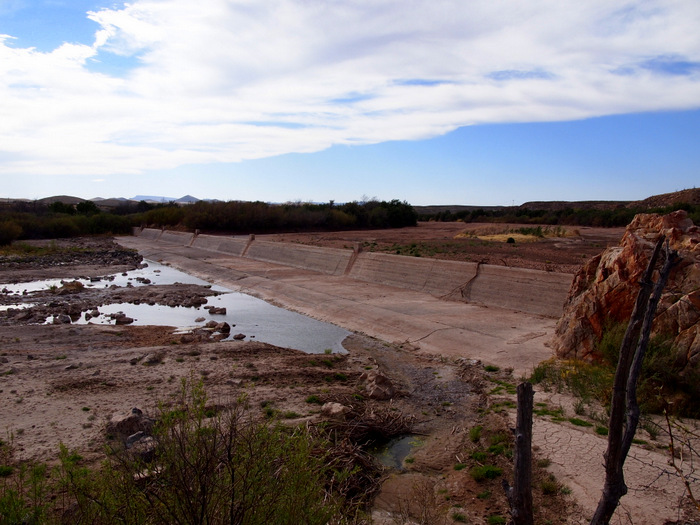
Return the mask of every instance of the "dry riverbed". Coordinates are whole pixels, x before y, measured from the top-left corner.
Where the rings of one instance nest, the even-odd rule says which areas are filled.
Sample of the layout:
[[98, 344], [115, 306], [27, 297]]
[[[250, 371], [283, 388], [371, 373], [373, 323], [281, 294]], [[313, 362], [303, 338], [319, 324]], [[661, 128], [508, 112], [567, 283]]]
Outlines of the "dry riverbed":
[[[464, 358], [419, 354], [406, 345], [393, 345], [359, 334], [352, 334], [342, 343], [347, 353], [310, 354], [253, 341], [223, 340], [230, 332], [217, 324], [184, 333], [168, 326], [136, 326], [132, 324], [75, 324], [105, 305], [116, 302], [201, 307], [211, 303], [216, 292], [207, 286], [181, 284], [163, 285], [113, 286], [110, 278], [142, 265], [139, 254], [120, 248], [109, 239], [75, 239], [56, 243], [65, 253], [0, 259], [0, 284], [62, 278], [55, 286], [25, 293], [2, 293], [0, 303], [13, 308], [0, 311], [0, 397], [5, 402], [0, 417], [0, 439], [13, 445], [15, 461], [55, 462], [60, 442], [79, 452], [93, 466], [104, 456], [108, 423], [137, 409], [157, 417], [159, 404], [168, 404], [178, 395], [183, 380], [202, 380], [212, 404], [222, 407], [245, 395], [256, 415], [290, 425], [319, 423], [332, 417], [322, 411], [323, 404], [336, 401], [356, 413], [383, 413], [413, 421], [412, 435], [379, 456], [389, 460], [370, 510], [374, 524], [405, 523], [422, 515], [427, 523], [497, 523], [509, 514], [500, 479], [512, 479], [511, 449], [516, 379], [508, 372]], [[533, 486], [537, 523], [585, 523], [603, 482], [600, 470], [604, 440], [592, 431], [544, 415], [535, 418], [535, 478]], [[655, 450], [634, 447], [636, 471], [630, 477], [632, 492], [624, 499], [620, 522], [644, 523], [624, 516], [653, 516], [651, 523], [662, 523], [677, 507], [679, 523], [692, 523], [687, 506], [681, 506], [657, 479], [644, 488], [649, 473], [641, 461], [664, 461], [663, 453]], [[385, 376], [395, 391], [390, 399], [373, 398], [368, 389], [367, 373]], [[553, 410], [563, 407], [573, 416], [572, 400], [552, 393], [538, 392], [535, 400]], [[488, 465], [502, 470], [493, 479], [477, 479], [474, 469]], [[77, 277], [101, 283], [95, 288], [72, 284]], [[570, 246], [551, 246], [549, 250], [566, 250], [571, 265], [576, 255]]]
[[[392, 458], [393, 467], [385, 467], [382, 488], [373, 505], [374, 523], [396, 523], [412, 514], [426, 512], [448, 523], [465, 518], [474, 523], [485, 523], [489, 516], [507, 516], [507, 506], [499, 478], [476, 481], [469, 469], [487, 463], [502, 469], [502, 476], [510, 477], [508, 410], [513, 395], [488, 396], [495, 386], [514, 382], [505, 370], [486, 372], [480, 362], [424, 356], [355, 333], [343, 342], [347, 354], [308, 354], [253, 341], [219, 340], [215, 327], [198, 334], [179, 333], [167, 326], [72, 324], [74, 320], [109, 302], [150, 302], [168, 304], [205, 304], [214, 292], [206, 287], [180, 284], [158, 286], [106, 287], [95, 290], [69, 285], [75, 277], [100, 278], [136, 268], [141, 262], [137, 254], [119, 248], [108, 239], [80, 239], [59, 244], [77, 249], [65, 253], [0, 260], [0, 282], [11, 283], [60, 277], [65, 282], [57, 287], [19, 295], [19, 301], [34, 305], [23, 309], [5, 310], [0, 316], [0, 395], [4, 401], [0, 424], [3, 440], [12, 443], [15, 460], [55, 462], [60, 442], [78, 451], [93, 465], [104, 455], [107, 422], [136, 408], [155, 416], [159, 403], [168, 403], [179, 391], [183, 379], [202, 379], [212, 403], [225, 406], [244, 394], [261, 418], [274, 418], [287, 425], [327, 420], [321, 409], [326, 402], [338, 402], [354, 410], [396, 413], [414, 421], [413, 436], [402, 454]], [[576, 505], [571, 497], [557, 491], [549, 496], [536, 490], [539, 518], [565, 523]], [[390, 400], [372, 399], [364, 375], [376, 372], [388, 378], [396, 392]], [[4, 304], [17, 304], [18, 295], [3, 294]], [[502, 441], [507, 445], [485, 452]], [[539, 480], [549, 475], [538, 471]]]

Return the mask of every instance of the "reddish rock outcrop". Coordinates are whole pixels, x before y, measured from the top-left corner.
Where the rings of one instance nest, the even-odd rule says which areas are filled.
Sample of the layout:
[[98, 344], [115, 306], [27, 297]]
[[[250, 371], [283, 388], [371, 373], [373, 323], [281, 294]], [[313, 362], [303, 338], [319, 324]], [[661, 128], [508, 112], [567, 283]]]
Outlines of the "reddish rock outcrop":
[[[608, 322], [628, 322], [639, 290], [639, 281], [645, 270], [654, 247], [660, 235], [666, 236], [672, 249], [678, 252], [681, 261], [674, 267], [657, 310], [653, 327], [653, 334], [663, 334], [673, 338], [678, 354], [678, 364], [684, 367], [688, 365], [698, 366], [700, 355], [700, 229], [695, 226], [684, 211], [677, 211], [668, 215], [638, 214], [629, 225], [618, 247], [610, 248], [592, 259], [576, 274], [565, 305], [563, 315], [558, 323], [552, 343], [557, 356], [571, 358], [598, 359], [594, 348]], [[658, 271], [653, 278], [658, 279]]]

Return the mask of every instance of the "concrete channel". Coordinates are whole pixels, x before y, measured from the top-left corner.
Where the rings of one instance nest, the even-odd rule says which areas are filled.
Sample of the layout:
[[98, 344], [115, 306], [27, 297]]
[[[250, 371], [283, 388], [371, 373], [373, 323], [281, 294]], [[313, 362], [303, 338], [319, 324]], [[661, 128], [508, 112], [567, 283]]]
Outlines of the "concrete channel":
[[513, 368], [516, 376], [527, 374], [537, 363], [552, 355], [547, 346], [572, 281], [572, 275], [496, 266], [418, 258], [377, 253], [316, 247], [298, 244], [255, 240], [254, 236], [218, 236], [150, 229], [137, 229], [132, 237], [119, 237], [118, 242], [139, 251], [145, 257], [165, 263], [213, 283], [261, 298], [273, 304], [395, 344], [434, 354], [478, 359], [497, 366]]

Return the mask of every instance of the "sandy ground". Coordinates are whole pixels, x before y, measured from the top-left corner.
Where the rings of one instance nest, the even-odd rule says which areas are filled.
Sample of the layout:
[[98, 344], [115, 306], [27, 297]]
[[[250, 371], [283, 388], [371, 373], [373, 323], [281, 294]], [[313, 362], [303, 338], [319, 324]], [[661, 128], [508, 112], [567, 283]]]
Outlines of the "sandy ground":
[[[0, 416], [0, 434], [13, 433], [17, 459], [51, 461], [60, 441], [83, 452], [89, 458], [100, 459], [105, 441], [104, 425], [116, 414], [125, 415], [135, 406], [155, 415], [158, 402], [167, 402], [177, 393], [181, 378], [202, 377], [212, 400], [221, 405], [245, 392], [255, 408], [272, 407], [277, 417], [288, 423], [321, 420], [319, 405], [306, 403], [308, 395], [317, 395], [323, 401], [349, 401], [365, 393], [359, 377], [365, 370], [377, 370], [389, 377], [400, 392], [392, 401], [367, 401], [379, 407], [387, 407], [416, 417], [417, 444], [399, 469], [389, 470], [372, 511], [375, 524], [405, 523], [409, 514], [430, 511], [434, 523], [452, 523], [461, 514], [472, 523], [486, 523], [490, 515], [507, 516], [507, 505], [498, 480], [476, 483], [467, 472], [477, 463], [471, 455], [487, 449], [499, 434], [509, 435], [514, 415], [513, 379], [506, 368], [513, 367], [522, 372], [549, 354], [543, 337], [553, 326], [553, 321], [517, 315], [495, 325], [491, 309], [451, 310], [469, 305], [439, 301], [435, 304], [408, 291], [366, 289], [325, 282], [323, 278], [268, 265], [248, 266], [252, 262], [194, 251], [140, 245], [137, 238], [120, 239], [124, 245], [139, 246], [142, 252], [220, 284], [224, 283], [318, 318], [337, 318], [362, 327], [343, 343], [349, 354], [320, 357], [258, 343], [208, 340], [188, 342], [168, 327], [44, 325], [9, 323], [0, 327], [0, 395], [6, 404]], [[538, 523], [586, 523], [602, 487], [602, 457], [606, 441], [592, 430], [547, 416], [537, 416], [534, 425], [534, 449], [538, 464], [534, 488]], [[634, 445], [627, 469], [629, 491], [613, 523], [692, 523], [692, 516], [681, 499], [684, 487], [670, 473], [662, 446], [648, 437], [649, 445]], [[561, 407], [568, 418], [575, 415], [572, 400], [554, 393], [537, 392], [536, 401], [554, 409]], [[573, 264], [576, 252], [569, 243], [559, 248], [562, 264]], [[502, 467], [507, 478], [512, 465], [506, 456], [490, 454], [489, 461]], [[63, 277], [71, 274], [65, 266], [51, 266], [31, 276], [50, 276], [59, 267]], [[598, 232], [588, 240], [592, 246], [622, 232]], [[447, 236], [465, 226], [436, 223]], [[558, 489], [551, 495], [542, 488], [552, 474]], [[477, 441], [470, 439], [470, 429], [483, 425], [484, 433]], [[447, 319], [466, 319], [470, 322], [446, 330]], [[439, 230], [431, 225], [414, 230], [428, 237]], [[499, 357], [486, 348], [500, 344], [505, 353]], [[0, 279], [14, 275], [14, 269], [0, 269]], [[341, 242], [366, 234], [346, 232]], [[482, 363], [493, 364], [499, 371], [486, 372]], [[339, 308], [330, 308], [329, 296], [339, 301]]]

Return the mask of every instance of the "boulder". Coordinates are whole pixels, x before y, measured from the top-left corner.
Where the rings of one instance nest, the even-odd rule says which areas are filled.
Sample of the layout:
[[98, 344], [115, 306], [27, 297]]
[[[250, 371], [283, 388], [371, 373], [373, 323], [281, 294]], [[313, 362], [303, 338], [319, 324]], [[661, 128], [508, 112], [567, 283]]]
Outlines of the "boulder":
[[346, 413], [350, 412], [350, 408], [339, 403], [335, 402], [326, 402], [321, 408], [321, 414], [327, 418], [336, 419], [340, 419], [344, 418]]
[[107, 423], [106, 430], [107, 434], [110, 434], [121, 439], [125, 439], [139, 432], [143, 432], [146, 434], [151, 434], [155, 420], [144, 415], [142, 411], [137, 408], [133, 408], [130, 414], [124, 416], [120, 415], [116, 415]]
[[360, 377], [360, 381], [364, 383], [367, 394], [371, 399], [382, 400], [387, 400], [392, 398], [396, 394], [396, 390], [389, 378], [380, 373], [375, 370], [371, 370], [362, 374]]
[[[663, 335], [672, 339], [678, 354], [678, 361], [683, 367], [700, 360], [700, 329], [698, 323], [700, 319], [700, 230], [688, 217], [685, 211], [680, 210], [664, 216], [653, 214], [638, 214], [629, 224], [619, 246], [609, 248], [589, 261], [576, 275], [564, 306], [564, 312], [556, 327], [552, 345], [557, 355], [566, 358], [600, 359], [595, 347], [609, 323], [628, 323], [639, 289], [639, 281], [645, 271], [654, 247], [661, 234], [668, 238], [671, 249], [678, 251], [680, 259], [672, 271], [657, 310], [653, 326], [653, 335]], [[658, 280], [658, 267], [653, 279]]]
[[126, 448], [130, 451], [132, 455], [137, 456], [142, 461], [148, 463], [152, 462], [155, 457], [157, 442], [155, 438], [142, 431], [138, 431], [127, 438], [125, 442]]
[[62, 286], [56, 290], [56, 295], [65, 295], [78, 293], [84, 290], [84, 286], [82, 282], [78, 281], [71, 281], [73, 282], [62, 283]]

